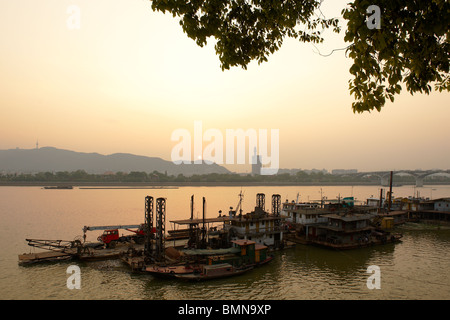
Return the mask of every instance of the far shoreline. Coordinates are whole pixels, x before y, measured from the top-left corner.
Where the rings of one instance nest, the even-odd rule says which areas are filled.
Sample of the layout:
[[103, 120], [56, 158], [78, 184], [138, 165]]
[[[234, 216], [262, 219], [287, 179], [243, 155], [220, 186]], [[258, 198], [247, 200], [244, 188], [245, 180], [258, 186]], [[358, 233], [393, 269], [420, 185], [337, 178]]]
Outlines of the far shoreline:
[[[231, 187], [276, 186], [280, 187], [283, 186], [382, 186], [376, 182], [78, 182], [74, 181], [70, 182], [47, 182], [49, 181], [41, 182], [37, 181], [29, 182], [18, 182], [0, 182], [0, 186], [35, 187], [62, 187], [66, 186], [79, 187], [106, 188], [110, 187], [121, 188], [159, 188], [182, 187]], [[416, 184], [412, 182], [409, 182], [394, 184], [393, 187], [408, 186], [413, 186]], [[438, 183], [428, 183], [424, 184], [424, 188], [427, 185], [450, 185], [450, 182], [440, 182]]]

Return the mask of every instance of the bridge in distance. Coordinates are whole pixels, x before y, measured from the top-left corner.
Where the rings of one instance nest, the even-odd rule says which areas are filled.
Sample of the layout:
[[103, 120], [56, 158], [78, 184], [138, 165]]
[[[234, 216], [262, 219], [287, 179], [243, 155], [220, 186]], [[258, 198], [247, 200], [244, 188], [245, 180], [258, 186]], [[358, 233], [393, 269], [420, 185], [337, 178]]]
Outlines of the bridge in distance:
[[[438, 174], [444, 174], [450, 178], [450, 170], [400, 170], [398, 171], [393, 171], [393, 175], [409, 175], [415, 177], [416, 187], [423, 187], [425, 177]], [[335, 174], [338, 175], [342, 175], [362, 177], [369, 176], [375, 176], [380, 178], [380, 184], [383, 186], [389, 186], [390, 175], [391, 171], [375, 171], [373, 172], [367, 172], [349, 173]]]

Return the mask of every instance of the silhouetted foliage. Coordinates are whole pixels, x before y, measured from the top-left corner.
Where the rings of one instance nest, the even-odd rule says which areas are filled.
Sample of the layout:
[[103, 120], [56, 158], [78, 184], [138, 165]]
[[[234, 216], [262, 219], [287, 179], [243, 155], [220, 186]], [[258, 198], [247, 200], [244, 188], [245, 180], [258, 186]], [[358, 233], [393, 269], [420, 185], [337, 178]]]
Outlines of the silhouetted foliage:
[[[449, 76], [449, 46], [450, 2], [446, 0], [355, 0], [342, 10], [343, 17], [347, 22], [347, 28], [344, 39], [351, 44], [347, 47], [347, 55], [354, 61], [349, 73], [355, 78], [349, 81], [349, 90], [355, 99], [352, 105], [353, 111], [358, 113], [375, 110], [381, 111], [387, 100], [394, 101], [394, 96], [402, 91], [402, 83], [410, 93], [431, 93], [433, 83], [438, 91], [450, 91]], [[269, 56], [279, 49], [286, 37], [297, 39], [301, 42], [319, 43], [324, 41], [321, 35], [322, 30], [332, 28], [334, 32], [340, 32], [341, 27], [337, 18], [325, 18], [320, 9], [323, 0], [287, 0], [283, 1], [261, 0], [151, 0], [152, 9], [178, 17], [184, 32], [200, 46], [204, 46], [210, 36], [216, 39], [215, 50], [220, 59], [222, 71], [234, 66], [240, 66], [245, 69], [250, 62], [254, 60], [260, 63], [267, 61]], [[370, 5], [377, 5], [381, 12], [381, 28], [368, 28], [369, 13], [367, 11]]]

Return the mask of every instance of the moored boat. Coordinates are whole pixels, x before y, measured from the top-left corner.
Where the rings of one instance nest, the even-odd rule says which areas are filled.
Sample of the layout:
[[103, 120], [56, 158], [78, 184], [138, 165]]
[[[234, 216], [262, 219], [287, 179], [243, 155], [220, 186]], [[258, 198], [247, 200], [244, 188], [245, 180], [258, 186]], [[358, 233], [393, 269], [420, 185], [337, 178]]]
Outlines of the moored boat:
[[43, 188], [48, 190], [51, 189], [57, 189], [68, 190], [72, 190], [73, 188], [73, 186], [64, 186], [60, 185], [62, 186], [46, 186]]
[[201, 266], [195, 265], [186, 264], [184, 265], [174, 265], [164, 266], [152, 265], [144, 267], [144, 272], [152, 275], [157, 277], [166, 278], [172, 278], [178, 275], [185, 275], [190, 274], [201, 271]]
[[217, 279], [234, 276], [240, 275], [249, 271], [255, 267], [251, 266], [235, 267], [228, 263], [222, 263], [224, 264], [205, 265], [202, 267], [201, 272], [196, 272], [185, 274], [176, 274], [175, 278], [182, 280], [191, 281], [203, 281]]

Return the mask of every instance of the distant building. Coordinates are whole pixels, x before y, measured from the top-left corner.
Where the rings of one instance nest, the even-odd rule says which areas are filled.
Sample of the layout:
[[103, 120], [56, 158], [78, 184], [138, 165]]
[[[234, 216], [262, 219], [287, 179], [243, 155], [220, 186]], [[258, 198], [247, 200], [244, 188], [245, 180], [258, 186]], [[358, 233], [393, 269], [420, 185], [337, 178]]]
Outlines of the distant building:
[[295, 175], [299, 172], [303, 170], [301, 169], [279, 169], [278, 172], [278, 174], [286, 174], [286, 173], [290, 175]]
[[306, 174], [321, 173], [326, 174], [330, 173], [325, 169], [279, 169], [278, 172], [278, 174], [284, 174], [295, 175], [299, 172], [302, 172]]
[[354, 174], [358, 172], [358, 170], [356, 169], [333, 169], [332, 172], [333, 175], [346, 174]]
[[308, 170], [301, 170], [304, 172], [308, 174], [317, 173], [329, 174], [327, 173], [329, 172], [325, 169], [313, 169], [315, 168]]
[[254, 152], [254, 153], [252, 157], [252, 175], [260, 175], [261, 173], [262, 164], [261, 161], [261, 156], [257, 155], [257, 152], [255, 147]]

